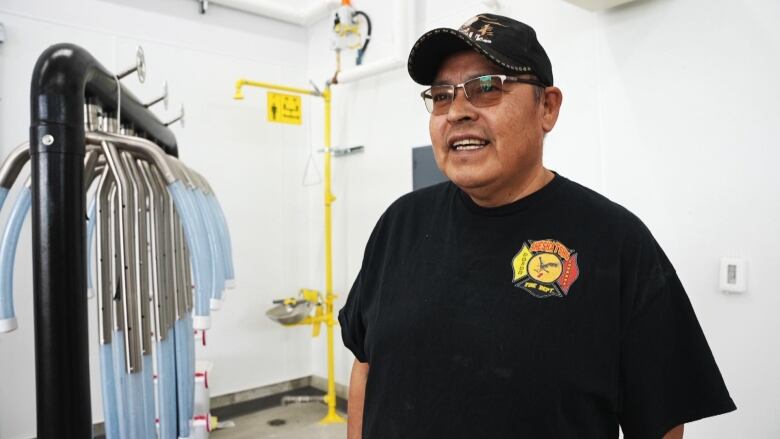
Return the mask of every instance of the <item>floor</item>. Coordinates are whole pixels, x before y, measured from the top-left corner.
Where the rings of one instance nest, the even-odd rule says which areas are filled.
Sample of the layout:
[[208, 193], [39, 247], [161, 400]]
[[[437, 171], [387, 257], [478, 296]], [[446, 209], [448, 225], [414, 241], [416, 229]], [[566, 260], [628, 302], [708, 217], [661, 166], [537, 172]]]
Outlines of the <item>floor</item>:
[[[214, 431], [210, 434], [210, 439], [259, 439], [263, 438], [284, 439], [346, 439], [346, 423], [323, 425], [318, 422], [327, 414], [327, 408], [324, 404], [314, 403], [307, 404], [294, 404], [283, 407], [275, 407], [231, 419], [235, 426]], [[284, 421], [283, 425], [273, 426], [281, 422]], [[343, 413], [338, 414], [345, 418]], [[225, 421], [220, 418], [220, 423]]]

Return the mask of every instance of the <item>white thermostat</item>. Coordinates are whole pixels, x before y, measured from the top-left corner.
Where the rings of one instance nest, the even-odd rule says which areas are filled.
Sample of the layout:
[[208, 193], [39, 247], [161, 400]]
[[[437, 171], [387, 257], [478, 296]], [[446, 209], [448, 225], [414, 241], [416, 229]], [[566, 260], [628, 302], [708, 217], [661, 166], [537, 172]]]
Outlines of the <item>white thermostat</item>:
[[747, 291], [746, 272], [746, 262], [745, 258], [726, 257], [721, 258], [720, 273], [720, 289], [725, 292], [732, 293], [743, 293]]

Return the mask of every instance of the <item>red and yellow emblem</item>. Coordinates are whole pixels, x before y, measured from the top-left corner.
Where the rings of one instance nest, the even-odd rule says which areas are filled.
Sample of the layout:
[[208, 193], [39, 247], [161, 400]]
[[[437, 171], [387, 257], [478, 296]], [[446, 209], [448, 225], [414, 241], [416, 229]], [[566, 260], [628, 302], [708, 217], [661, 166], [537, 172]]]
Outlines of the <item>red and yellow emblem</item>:
[[567, 296], [572, 285], [577, 279], [579, 275], [579, 270], [577, 262], [577, 253], [560, 242], [548, 239], [549, 240], [528, 241], [512, 260], [513, 276], [512, 282], [516, 287], [521, 288], [537, 298], [545, 298], [554, 296], [561, 297]]

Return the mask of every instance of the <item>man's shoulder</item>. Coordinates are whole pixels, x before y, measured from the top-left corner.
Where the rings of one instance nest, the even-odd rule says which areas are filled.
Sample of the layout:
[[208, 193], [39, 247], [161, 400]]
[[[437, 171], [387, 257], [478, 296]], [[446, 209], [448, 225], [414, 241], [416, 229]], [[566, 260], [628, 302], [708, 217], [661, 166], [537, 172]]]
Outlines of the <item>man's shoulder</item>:
[[640, 218], [621, 204], [598, 192], [588, 187], [574, 181], [566, 179], [563, 193], [561, 197], [568, 206], [571, 212], [576, 212], [578, 216], [583, 218], [601, 222], [605, 225], [627, 227], [636, 231], [645, 230], [646, 228]]

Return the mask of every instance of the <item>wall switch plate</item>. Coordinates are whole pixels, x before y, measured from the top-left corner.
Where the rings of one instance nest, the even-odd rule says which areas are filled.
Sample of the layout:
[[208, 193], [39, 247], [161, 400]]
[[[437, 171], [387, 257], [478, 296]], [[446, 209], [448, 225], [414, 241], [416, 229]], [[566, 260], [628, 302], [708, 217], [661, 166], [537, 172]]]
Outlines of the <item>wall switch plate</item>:
[[721, 258], [720, 271], [720, 289], [725, 292], [734, 293], [744, 293], [747, 291], [746, 272], [746, 262], [745, 258], [726, 257]]

